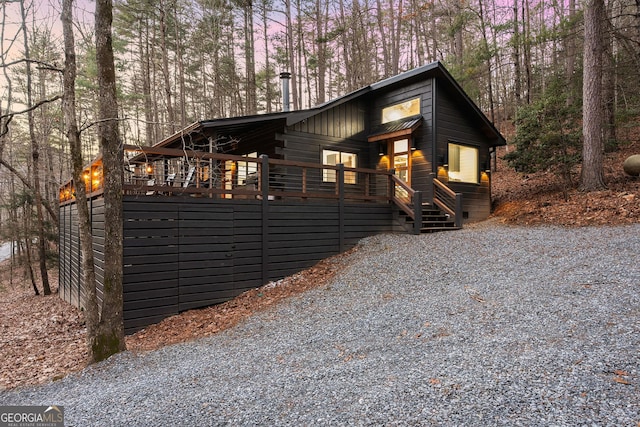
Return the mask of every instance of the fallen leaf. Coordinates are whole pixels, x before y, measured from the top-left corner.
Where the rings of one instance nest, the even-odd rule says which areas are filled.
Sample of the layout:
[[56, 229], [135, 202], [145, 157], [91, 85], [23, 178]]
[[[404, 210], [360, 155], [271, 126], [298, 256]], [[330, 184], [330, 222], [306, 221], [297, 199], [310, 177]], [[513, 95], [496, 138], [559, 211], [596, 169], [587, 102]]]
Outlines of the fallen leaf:
[[627, 385], [631, 385], [631, 382], [630, 382], [623, 378], [619, 376], [617, 376], [613, 378], [613, 381], [620, 384]]

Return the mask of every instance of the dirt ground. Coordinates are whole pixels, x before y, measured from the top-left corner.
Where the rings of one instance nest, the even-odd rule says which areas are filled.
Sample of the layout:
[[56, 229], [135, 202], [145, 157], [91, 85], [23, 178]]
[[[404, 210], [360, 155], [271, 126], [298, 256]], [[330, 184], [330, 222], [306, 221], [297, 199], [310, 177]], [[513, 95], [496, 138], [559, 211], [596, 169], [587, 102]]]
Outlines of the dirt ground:
[[[55, 293], [49, 296], [35, 296], [22, 268], [5, 261], [0, 264], [0, 388], [10, 388], [43, 383], [61, 378], [86, 366], [85, 329], [82, 313], [61, 300]], [[502, 162], [498, 161], [498, 171], [493, 173], [492, 191], [494, 202], [494, 220], [520, 225], [551, 224], [572, 227], [592, 225], [610, 225], [636, 223], [640, 222], [640, 179], [625, 176], [621, 164], [628, 155], [640, 153], [640, 143], [636, 143], [619, 152], [606, 155], [605, 172], [608, 190], [586, 193], [570, 190], [567, 201], [552, 175], [543, 173], [524, 176], [508, 169]], [[137, 352], [152, 350], [167, 345], [207, 336], [231, 327], [257, 311], [270, 306], [283, 299], [320, 285], [334, 276], [339, 269], [344, 255], [337, 255], [295, 275], [250, 291], [229, 302], [208, 308], [185, 312], [142, 330], [126, 338], [127, 349]], [[57, 269], [52, 269], [50, 279], [53, 289], [57, 291]], [[503, 148], [498, 157], [504, 154]]]

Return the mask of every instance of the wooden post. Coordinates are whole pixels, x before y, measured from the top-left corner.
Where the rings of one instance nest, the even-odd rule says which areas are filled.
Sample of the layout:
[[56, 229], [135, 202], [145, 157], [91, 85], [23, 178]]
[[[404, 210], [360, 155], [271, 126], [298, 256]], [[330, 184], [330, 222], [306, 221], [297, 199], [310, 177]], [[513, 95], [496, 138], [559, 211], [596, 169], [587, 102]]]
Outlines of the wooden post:
[[307, 192], [307, 169], [308, 168], [304, 167], [302, 169], [302, 192], [305, 193]]
[[370, 175], [371, 174], [367, 173], [365, 175], [365, 196], [369, 196], [370, 194]]
[[413, 234], [417, 235], [421, 233], [422, 223], [422, 191], [416, 191], [413, 198], [414, 210], [414, 221]]
[[463, 217], [462, 193], [456, 193], [455, 202], [455, 226], [459, 228], [461, 228], [462, 227]]
[[269, 281], [269, 235], [268, 231], [269, 195], [269, 169], [268, 156], [264, 154], [260, 156], [261, 163], [260, 186], [262, 201], [261, 205], [262, 209], [262, 283], [265, 284]]
[[388, 193], [389, 201], [391, 202], [395, 196], [395, 185], [392, 178], [395, 174], [395, 169], [391, 169], [389, 170], [390, 174], [388, 178], [389, 186], [388, 184], [389, 190], [389, 195]]
[[344, 177], [344, 164], [341, 163], [336, 166], [338, 167], [337, 174], [338, 193], [339, 199], [339, 251], [342, 252], [345, 250], [344, 233], [345, 222], [344, 219], [344, 212], [345, 208], [344, 203], [345, 190]]

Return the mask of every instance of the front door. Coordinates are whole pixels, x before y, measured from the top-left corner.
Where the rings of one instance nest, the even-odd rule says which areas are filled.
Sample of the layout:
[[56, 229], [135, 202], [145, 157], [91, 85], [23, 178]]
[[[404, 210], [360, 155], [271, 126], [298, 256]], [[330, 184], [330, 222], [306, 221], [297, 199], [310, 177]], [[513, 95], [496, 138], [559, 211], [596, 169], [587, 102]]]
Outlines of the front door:
[[395, 175], [404, 181], [409, 185], [411, 184], [410, 180], [411, 174], [411, 154], [409, 141], [408, 137], [403, 139], [393, 140], [389, 142], [388, 152], [390, 153], [389, 166], [395, 170]]

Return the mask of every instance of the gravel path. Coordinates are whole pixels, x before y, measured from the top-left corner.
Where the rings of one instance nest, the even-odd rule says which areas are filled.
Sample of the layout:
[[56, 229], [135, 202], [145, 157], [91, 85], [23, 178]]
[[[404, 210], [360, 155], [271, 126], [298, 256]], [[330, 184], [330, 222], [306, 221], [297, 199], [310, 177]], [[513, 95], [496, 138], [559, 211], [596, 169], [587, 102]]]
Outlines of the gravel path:
[[342, 261], [345, 270], [328, 284], [258, 314], [242, 324], [216, 336], [139, 355], [124, 353], [58, 382], [38, 387], [0, 392], [0, 404], [64, 405], [66, 424], [80, 426], [330, 425], [504, 425], [547, 426], [554, 425], [639, 426], [640, 418], [640, 225], [575, 229], [510, 227], [488, 222], [453, 232], [417, 236], [401, 235], [376, 236], [364, 240], [359, 251]]

